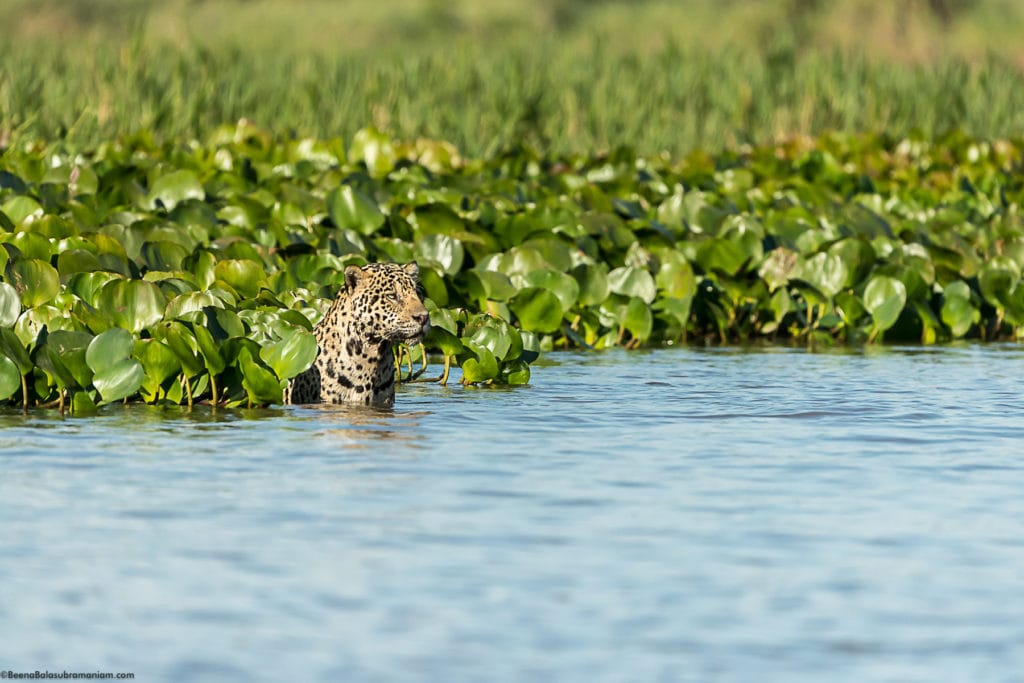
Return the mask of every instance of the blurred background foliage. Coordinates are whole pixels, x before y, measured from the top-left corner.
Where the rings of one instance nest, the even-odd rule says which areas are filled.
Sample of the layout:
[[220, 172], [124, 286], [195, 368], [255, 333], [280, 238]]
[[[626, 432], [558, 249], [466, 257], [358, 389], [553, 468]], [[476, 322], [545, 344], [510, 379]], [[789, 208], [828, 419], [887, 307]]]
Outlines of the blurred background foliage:
[[219, 124], [245, 119], [281, 132], [320, 137], [347, 136], [370, 124], [403, 140], [424, 137], [448, 140], [469, 156], [487, 156], [521, 142], [553, 153], [594, 152], [628, 145], [643, 154], [722, 148], [833, 131], [941, 135], [956, 127], [986, 138], [1015, 136], [1024, 128], [1024, 3], [1007, 0], [688, 0], [389, 0], [0, 0], [0, 149], [18, 138], [40, 139], [74, 151], [127, 132], [150, 131], [160, 139], [200, 138]]
[[425, 0], [187, 0], [5, 0], [0, 3], [0, 18], [12, 43], [25, 43], [58, 38], [65, 45], [92, 41], [106, 45], [129, 38], [166, 42], [177, 47], [248, 48], [337, 56], [448, 50], [456, 46], [528, 48], [539, 40], [554, 39], [570, 47], [588, 46], [596, 35], [611, 49], [627, 52], [656, 50], [669, 43], [713, 50], [727, 46], [759, 53], [791, 40], [798, 50], [854, 49], [885, 60], [926, 62], [954, 55], [977, 60], [994, 53], [1024, 66], [1024, 5], [1014, 0]]

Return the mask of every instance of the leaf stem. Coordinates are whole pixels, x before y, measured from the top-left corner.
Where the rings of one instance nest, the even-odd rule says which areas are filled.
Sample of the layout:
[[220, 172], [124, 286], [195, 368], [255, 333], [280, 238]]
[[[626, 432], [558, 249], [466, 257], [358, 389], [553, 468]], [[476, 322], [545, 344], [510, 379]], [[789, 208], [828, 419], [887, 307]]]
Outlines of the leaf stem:
[[439, 382], [441, 386], [446, 386], [448, 381], [451, 363], [451, 356], [445, 353], [444, 358], [444, 369]]

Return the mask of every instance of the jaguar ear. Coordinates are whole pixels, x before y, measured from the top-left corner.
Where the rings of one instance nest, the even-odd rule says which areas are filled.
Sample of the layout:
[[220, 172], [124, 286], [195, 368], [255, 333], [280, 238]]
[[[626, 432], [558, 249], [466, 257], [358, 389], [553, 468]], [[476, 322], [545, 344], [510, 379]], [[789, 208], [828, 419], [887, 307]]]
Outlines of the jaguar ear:
[[403, 266], [403, 270], [408, 274], [415, 279], [418, 279], [419, 275], [419, 269], [418, 264], [414, 261], [412, 261]]
[[350, 293], [354, 291], [359, 282], [365, 277], [365, 271], [360, 267], [355, 265], [351, 265], [346, 267], [344, 272], [345, 276], [345, 285], [346, 291]]

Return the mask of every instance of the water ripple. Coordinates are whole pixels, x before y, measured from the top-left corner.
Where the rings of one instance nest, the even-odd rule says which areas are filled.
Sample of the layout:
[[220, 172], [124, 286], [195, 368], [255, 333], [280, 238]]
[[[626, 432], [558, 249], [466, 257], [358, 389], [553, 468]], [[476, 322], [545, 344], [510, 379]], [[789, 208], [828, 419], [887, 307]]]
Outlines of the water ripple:
[[402, 387], [393, 412], [305, 406], [256, 412], [108, 407], [89, 419], [0, 412], [0, 631], [5, 669], [31, 671], [46, 664], [129, 671], [146, 680], [487, 681], [1008, 680], [1024, 667], [1023, 582], [1024, 550], [1024, 412], [1019, 378], [1024, 376], [1024, 350], [1018, 344], [830, 351], [715, 349], [549, 354], [526, 387], [503, 392], [422, 385]]

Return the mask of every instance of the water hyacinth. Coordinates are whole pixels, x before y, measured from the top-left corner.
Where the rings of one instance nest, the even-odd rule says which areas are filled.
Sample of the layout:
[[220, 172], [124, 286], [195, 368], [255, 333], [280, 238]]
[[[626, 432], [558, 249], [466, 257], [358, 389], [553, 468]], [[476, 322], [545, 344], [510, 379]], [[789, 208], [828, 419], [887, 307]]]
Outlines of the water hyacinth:
[[[91, 153], [66, 156], [35, 145], [5, 149], [0, 163], [0, 398], [21, 404], [55, 404], [86, 412], [111, 401], [269, 405], [280, 401], [284, 384], [311, 364], [317, 350], [311, 330], [341, 285], [346, 264], [417, 260], [432, 327], [425, 349], [443, 359], [442, 380], [457, 363], [467, 384], [523, 384], [530, 380], [530, 363], [545, 349], [763, 340], [819, 343], [1019, 337], [1024, 331], [1021, 141], [983, 141], [954, 133], [934, 143], [869, 136], [832, 135], [710, 155], [696, 152], [678, 160], [639, 157], [624, 148], [604, 155], [546, 157], [524, 147], [483, 159], [464, 159], [445, 141], [399, 142], [368, 128], [349, 141], [284, 138], [242, 123], [218, 129], [203, 143], [157, 145], [144, 134], [97, 146]], [[426, 379], [427, 353], [419, 347], [399, 350], [403, 379]]]

